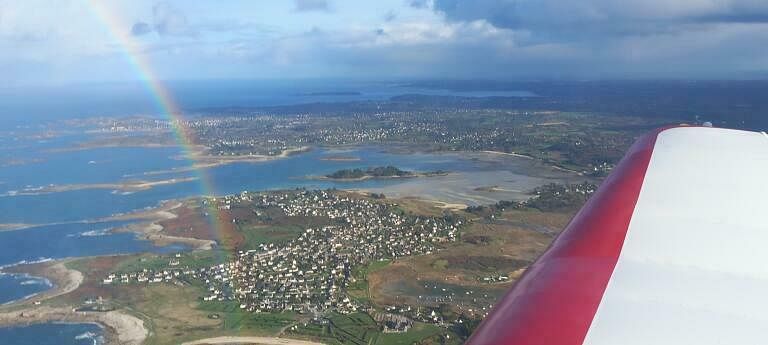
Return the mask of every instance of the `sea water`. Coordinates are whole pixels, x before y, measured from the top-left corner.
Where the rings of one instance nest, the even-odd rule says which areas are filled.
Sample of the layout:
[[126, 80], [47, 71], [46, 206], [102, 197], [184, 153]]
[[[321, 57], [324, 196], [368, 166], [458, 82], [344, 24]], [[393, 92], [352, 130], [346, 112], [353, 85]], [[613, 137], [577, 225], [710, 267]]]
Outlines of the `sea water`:
[[12, 327], [0, 328], [0, 338], [3, 344], [16, 345], [96, 345], [104, 343], [102, 330], [98, 325], [92, 324], [74, 324], [52, 323], [45, 323], [27, 326]]

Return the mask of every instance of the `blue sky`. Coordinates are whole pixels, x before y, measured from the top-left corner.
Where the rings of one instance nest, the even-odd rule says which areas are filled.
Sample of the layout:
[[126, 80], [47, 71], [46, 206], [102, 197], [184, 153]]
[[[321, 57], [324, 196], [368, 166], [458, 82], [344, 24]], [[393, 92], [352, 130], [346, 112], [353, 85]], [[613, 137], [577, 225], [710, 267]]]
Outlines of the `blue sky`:
[[[762, 0], [377, 0], [373, 1], [319, 0], [241, 1], [153, 0], [101, 1], [121, 22], [113, 29], [132, 34], [160, 79], [263, 78], [352, 78], [377, 79], [422, 78], [594, 78], [746, 78], [768, 72], [768, 1]], [[126, 62], [125, 52], [91, 8], [90, 0], [0, 0], [0, 73], [8, 84], [58, 84], [106, 81], [130, 81], [139, 78]]]

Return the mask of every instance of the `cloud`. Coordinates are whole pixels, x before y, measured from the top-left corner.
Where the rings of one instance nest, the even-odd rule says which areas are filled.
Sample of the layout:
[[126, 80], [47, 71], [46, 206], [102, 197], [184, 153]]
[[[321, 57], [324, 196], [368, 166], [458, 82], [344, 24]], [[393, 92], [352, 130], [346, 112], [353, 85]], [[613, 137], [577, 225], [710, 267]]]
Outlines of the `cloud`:
[[[677, 77], [720, 78], [743, 76], [744, 71], [768, 71], [768, 40], [768, 0], [494, 0], [396, 0], [377, 6], [347, 6], [335, 8], [335, 2], [312, 0], [295, 1], [269, 7], [247, 1], [231, 5], [169, 0], [109, 2], [112, 11], [126, 23], [123, 27], [135, 36], [150, 37], [137, 43], [164, 79], [252, 77], [361, 77], [514, 78], [518, 77], [587, 78]], [[120, 75], [124, 62], [120, 47], [78, 0], [61, 0], [62, 5], [52, 9], [45, 0], [0, 1], [0, 52], [0, 73], [16, 79], [63, 80], [85, 78], [109, 80], [134, 77]], [[323, 16], [286, 14], [291, 11], [323, 11]], [[76, 21], [64, 21], [60, 18], [84, 18]]]
[[152, 10], [153, 14], [153, 25], [154, 29], [159, 35], [178, 36], [194, 36], [198, 33], [189, 24], [186, 16], [183, 11], [167, 2], [163, 2], [155, 5]]
[[768, 23], [768, 2], [759, 0], [723, 0], [719, 1], [701, 0], [624, 0], [620, 1], [610, 0], [434, 0], [434, 10], [452, 21], [463, 21], [484, 20], [500, 28], [529, 31], [533, 36], [540, 40], [560, 41], [640, 35], [651, 35], [692, 30], [704, 30], [706, 25], [716, 23]]
[[327, 0], [294, 0], [295, 5], [294, 10], [297, 12], [324, 11], [327, 12], [331, 10]]
[[429, 8], [430, 4], [430, 0], [407, 0], [406, 2], [410, 7], [420, 9], [424, 9]]
[[389, 10], [384, 16], [384, 21], [387, 22], [391, 22], [398, 18], [398, 14], [393, 10]]
[[134, 24], [131, 29], [131, 34], [135, 36], [141, 36], [152, 32], [153, 31], [152, 27], [148, 24], [144, 22], [139, 21]]
[[717, 78], [743, 76], [744, 71], [768, 70], [768, 45], [754, 44], [768, 40], [768, 24], [736, 23], [686, 23], [693, 27], [670, 30], [648, 29], [641, 33], [629, 34], [611, 33], [612, 39], [590, 35], [610, 35], [585, 29], [583, 37], [564, 39], [565, 35], [549, 39], [529, 28], [504, 28], [483, 19], [441, 21], [408, 16], [395, 21], [379, 23], [374, 29], [363, 27], [348, 27], [329, 29], [316, 28], [299, 35], [277, 37], [269, 44], [260, 46], [257, 54], [252, 55], [253, 63], [259, 66], [271, 66], [286, 73], [320, 73], [324, 76], [342, 75], [377, 78], [383, 70], [390, 77], [489, 78], [516, 78]]

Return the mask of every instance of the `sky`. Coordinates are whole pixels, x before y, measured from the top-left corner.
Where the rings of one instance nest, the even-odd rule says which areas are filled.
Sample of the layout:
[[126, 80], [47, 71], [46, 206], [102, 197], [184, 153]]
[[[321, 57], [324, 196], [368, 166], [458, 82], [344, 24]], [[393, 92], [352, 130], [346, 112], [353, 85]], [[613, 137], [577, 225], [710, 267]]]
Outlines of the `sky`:
[[[153, 77], [163, 80], [214, 79], [287, 79], [310, 78], [394, 79], [413, 78], [472, 79], [599, 79], [678, 78], [717, 79], [763, 77], [768, 69], [768, 0], [300, 0], [231, 0], [227, 1], [171, 0], [0, 0], [0, 75], [6, 85], [65, 84], [83, 82], [130, 81], [146, 78], [131, 67], [128, 55], [140, 55], [151, 67]], [[120, 36], [128, 37], [134, 49], [127, 49]]]

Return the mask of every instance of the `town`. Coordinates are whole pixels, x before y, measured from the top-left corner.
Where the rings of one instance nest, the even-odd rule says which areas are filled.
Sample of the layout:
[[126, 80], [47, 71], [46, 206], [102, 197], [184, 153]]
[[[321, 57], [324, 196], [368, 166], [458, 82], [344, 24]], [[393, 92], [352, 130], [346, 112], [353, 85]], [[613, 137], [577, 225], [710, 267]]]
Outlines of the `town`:
[[318, 111], [314, 109], [256, 109], [220, 110], [201, 113], [182, 121], [137, 117], [118, 119], [100, 119], [79, 123], [93, 133], [101, 134], [106, 140], [126, 144], [131, 143], [160, 142], [173, 143], [172, 128], [183, 128], [193, 134], [194, 143], [206, 148], [205, 153], [212, 156], [277, 156], [287, 151], [314, 146], [367, 145], [396, 145], [406, 150], [435, 151], [494, 151], [528, 156], [588, 175], [603, 176], [608, 173], [639, 133], [656, 124], [658, 120], [551, 111], [526, 111], [501, 109], [447, 108], [436, 106], [403, 110], [390, 103], [384, 103], [381, 107], [338, 105], [330, 111]]
[[356, 279], [352, 273], [356, 268], [379, 261], [432, 253], [440, 250], [441, 243], [454, 242], [466, 220], [448, 213], [442, 217], [430, 217], [408, 214], [394, 204], [383, 201], [345, 195], [331, 191], [312, 191], [300, 190], [291, 192], [247, 193], [216, 199], [204, 199], [203, 203], [217, 208], [228, 209], [248, 207], [256, 218], [278, 210], [285, 217], [310, 217], [326, 219], [326, 225], [308, 228], [295, 238], [284, 243], [264, 243], [255, 248], [243, 248], [237, 251], [232, 259], [212, 266], [196, 268], [181, 266], [177, 258], [170, 259], [166, 268], [155, 270], [145, 269], [138, 272], [115, 272], [104, 278], [103, 284], [156, 283], [194, 284], [203, 283], [207, 292], [203, 301], [237, 301], [241, 309], [254, 313], [263, 312], [292, 311], [304, 313], [318, 313], [332, 310], [342, 314], [368, 310], [371, 306], [350, 297], [345, 291]]

